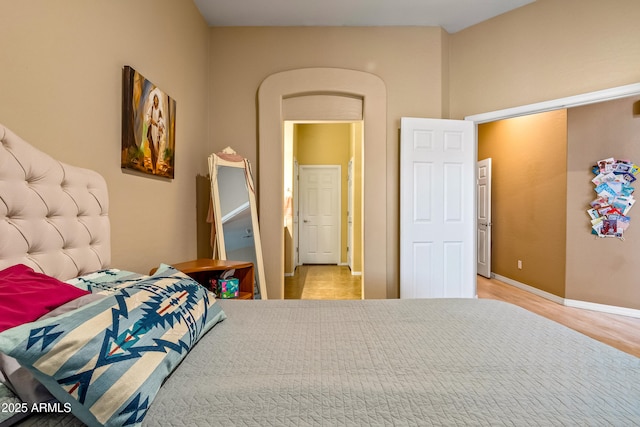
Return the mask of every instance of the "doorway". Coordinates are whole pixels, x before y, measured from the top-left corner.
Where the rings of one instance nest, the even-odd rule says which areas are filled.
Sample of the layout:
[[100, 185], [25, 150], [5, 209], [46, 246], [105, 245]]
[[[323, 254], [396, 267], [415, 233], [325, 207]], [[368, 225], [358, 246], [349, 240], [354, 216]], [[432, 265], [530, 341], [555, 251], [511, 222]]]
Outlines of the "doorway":
[[[284, 132], [285, 246], [285, 284], [284, 295], [286, 299], [302, 298], [335, 299], [360, 299], [362, 294], [362, 234], [363, 222], [362, 205], [363, 121], [284, 121]], [[314, 218], [310, 218], [303, 188], [309, 185], [304, 176], [309, 172], [327, 168], [338, 170], [337, 185], [338, 200], [334, 202], [339, 208], [338, 229], [331, 233], [338, 244], [336, 250], [320, 256], [314, 255], [310, 258], [306, 248], [318, 244], [326, 245], [328, 241], [322, 241], [314, 235], [310, 242], [304, 238], [309, 225], [314, 226]], [[321, 200], [315, 200], [316, 205], [325, 208], [332, 204]], [[327, 277], [335, 279], [333, 283]]]
[[299, 231], [298, 250], [301, 264], [339, 264], [341, 259], [340, 241], [342, 236], [341, 229], [341, 204], [341, 165], [301, 165], [299, 169], [299, 196], [298, 205], [299, 219], [298, 223]]
[[[362, 207], [362, 175], [363, 125], [362, 121], [346, 122], [304, 122], [284, 121], [284, 154], [285, 254], [284, 267], [285, 277], [295, 276], [296, 267], [305, 263], [330, 263], [348, 267], [351, 274], [361, 276], [362, 272], [363, 245], [362, 230], [364, 221]], [[310, 219], [306, 217], [308, 207], [301, 203], [304, 199], [300, 189], [304, 184], [303, 170], [310, 171], [323, 166], [332, 165], [339, 170], [338, 183], [339, 197], [336, 203], [339, 208], [339, 226], [335, 235], [338, 239], [337, 258], [319, 260], [305, 259], [301, 255], [306, 243], [302, 232]], [[317, 201], [324, 208], [328, 207], [328, 203]]]
[[[610, 117], [598, 116], [597, 120], [588, 120], [594, 127], [585, 126], [578, 134], [575, 129], [562, 129], [558, 132], [566, 145], [560, 152], [551, 152], [539, 141], [553, 141], [547, 128], [537, 123], [531, 125], [537, 132], [531, 136], [530, 148], [522, 150], [519, 158], [502, 148], [502, 159], [494, 158], [497, 173], [493, 175], [497, 181], [495, 197], [496, 218], [510, 218], [507, 208], [515, 207], [512, 212], [516, 215], [536, 211], [522, 203], [523, 199], [536, 200], [540, 193], [546, 205], [566, 207], [555, 222], [562, 225], [564, 229], [550, 230], [548, 221], [535, 215], [525, 220], [528, 230], [518, 224], [519, 228], [526, 231], [533, 230], [527, 237], [540, 248], [535, 254], [531, 250], [534, 245], [527, 244], [523, 251], [508, 244], [515, 240], [509, 233], [502, 233], [505, 227], [496, 226], [494, 261], [498, 279], [548, 299], [570, 306], [605, 311], [613, 309], [618, 312], [618, 302], [611, 296], [603, 306], [600, 301], [592, 299], [594, 294], [605, 295], [603, 288], [597, 288], [597, 281], [589, 281], [603, 261], [597, 258], [601, 252], [592, 248], [594, 237], [585, 232], [585, 223], [572, 220], [584, 212], [581, 207], [585, 202], [585, 182], [589, 182], [589, 165], [599, 159], [599, 154], [608, 152], [601, 150], [601, 141], [586, 143], [592, 135], [599, 135], [593, 129], [605, 128], [604, 123], [614, 123]], [[569, 117], [562, 117], [562, 110], [573, 111], [596, 108], [598, 103], [640, 95], [640, 83], [570, 97], [467, 117], [486, 129], [495, 125], [511, 131], [519, 130], [521, 125], [538, 116], [557, 117], [569, 123]], [[567, 177], [561, 179], [560, 185], [544, 180], [548, 187], [535, 194], [521, 192], [521, 199], [514, 198], [514, 187], [504, 187], [517, 181], [509, 166], [526, 164], [536, 172], [529, 176], [557, 176], [560, 171], [566, 171]], [[612, 137], [610, 130], [604, 130], [612, 147], [620, 150], [622, 138]], [[503, 148], [511, 147], [511, 143], [515, 141], [522, 145], [523, 139], [511, 132]], [[620, 114], [633, 120], [633, 103], [622, 108]], [[565, 193], [551, 200], [549, 195], [557, 188], [562, 188]], [[610, 288], [606, 294], [620, 296], [624, 291], [619, 287], [615, 293]], [[561, 158], [555, 167], [547, 160], [558, 159], [559, 154], [568, 158]], [[480, 158], [489, 157], [491, 153], [478, 150]], [[549, 254], [549, 247], [562, 249], [559, 253]], [[538, 154], [539, 162], [532, 164], [532, 154]], [[539, 135], [540, 129], [545, 129], [544, 137]], [[521, 135], [529, 137], [526, 130], [522, 130]], [[615, 258], [615, 254], [609, 250], [608, 255]], [[497, 203], [504, 203], [501, 210]], [[532, 224], [537, 219], [539, 225]], [[555, 264], [550, 266], [550, 258]]]
[[281, 299], [284, 295], [285, 234], [282, 230], [286, 217], [281, 203], [285, 199], [283, 178], [284, 174], [283, 122], [288, 120], [311, 121], [362, 121], [362, 158], [362, 195], [361, 199], [363, 218], [361, 229], [362, 235], [362, 282], [363, 298], [385, 298], [395, 292], [395, 283], [388, 280], [387, 267], [393, 261], [388, 257], [387, 242], [387, 193], [379, 190], [386, 188], [387, 146], [386, 89], [384, 83], [378, 76], [360, 71], [332, 68], [306, 68], [277, 73], [268, 77], [262, 82], [258, 94], [258, 126], [259, 142], [258, 147], [259, 167], [260, 223], [263, 240], [269, 243], [270, 250], [264, 253], [267, 288], [271, 299]]

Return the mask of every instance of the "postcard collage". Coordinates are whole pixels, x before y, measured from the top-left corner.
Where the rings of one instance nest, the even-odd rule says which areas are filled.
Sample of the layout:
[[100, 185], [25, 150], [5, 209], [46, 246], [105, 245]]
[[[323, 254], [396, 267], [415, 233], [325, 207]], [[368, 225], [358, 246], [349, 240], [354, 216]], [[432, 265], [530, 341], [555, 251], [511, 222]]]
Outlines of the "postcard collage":
[[633, 195], [634, 188], [632, 184], [640, 171], [640, 167], [629, 160], [623, 160], [611, 158], [599, 160], [592, 170], [595, 176], [592, 180], [597, 197], [590, 203], [590, 207], [587, 211], [591, 219], [592, 233], [600, 237], [610, 237], [623, 238], [624, 234], [630, 223], [630, 218], [628, 214], [635, 202]]

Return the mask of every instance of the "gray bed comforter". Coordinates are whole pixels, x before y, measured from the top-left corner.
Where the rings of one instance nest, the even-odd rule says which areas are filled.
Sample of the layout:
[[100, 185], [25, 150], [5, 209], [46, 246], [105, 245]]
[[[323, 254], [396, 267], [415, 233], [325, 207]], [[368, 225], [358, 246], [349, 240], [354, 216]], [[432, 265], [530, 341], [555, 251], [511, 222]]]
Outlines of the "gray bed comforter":
[[[160, 390], [145, 419], [144, 425], [181, 426], [352, 426], [363, 425], [424, 426], [472, 425], [477, 426], [574, 426], [640, 426], [640, 359], [622, 352], [516, 306], [492, 300], [420, 300], [314, 301], [220, 301], [228, 318], [214, 328], [196, 346]], [[67, 424], [71, 419], [31, 417], [24, 425]]]

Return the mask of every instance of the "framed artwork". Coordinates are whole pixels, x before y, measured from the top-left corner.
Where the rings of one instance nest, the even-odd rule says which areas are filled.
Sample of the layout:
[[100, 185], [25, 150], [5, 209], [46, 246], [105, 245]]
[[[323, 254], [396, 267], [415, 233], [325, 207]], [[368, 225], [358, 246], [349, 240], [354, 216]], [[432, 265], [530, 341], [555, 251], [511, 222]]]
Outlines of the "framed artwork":
[[146, 78], [129, 66], [124, 66], [123, 71], [122, 137], [121, 168], [133, 170], [161, 177], [174, 179], [176, 110], [176, 102]]

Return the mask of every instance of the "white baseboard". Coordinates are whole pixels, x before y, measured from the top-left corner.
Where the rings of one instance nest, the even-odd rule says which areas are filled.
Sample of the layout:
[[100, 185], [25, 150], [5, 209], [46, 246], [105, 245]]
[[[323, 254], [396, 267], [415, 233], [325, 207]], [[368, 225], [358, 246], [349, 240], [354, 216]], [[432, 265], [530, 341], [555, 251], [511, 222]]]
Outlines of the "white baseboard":
[[631, 317], [640, 318], [640, 310], [623, 307], [613, 306], [594, 303], [576, 300], [565, 299], [565, 306], [578, 308], [590, 310]]
[[628, 316], [629, 317], [640, 318], [640, 310], [622, 307], [606, 305], [576, 300], [566, 299], [547, 292], [497, 274], [493, 273], [491, 275], [497, 280], [539, 296], [562, 305], [569, 307], [584, 309], [612, 314]]
[[564, 305], [564, 298], [555, 295], [547, 292], [514, 280], [497, 274], [492, 273], [492, 277], [500, 281], [534, 294], [562, 305]]
[[[362, 274], [362, 272], [358, 272], [351, 270], [351, 274], [354, 276], [361, 276]], [[347, 263], [340, 263], [339, 266], [344, 266], [349, 267], [349, 264]]]

